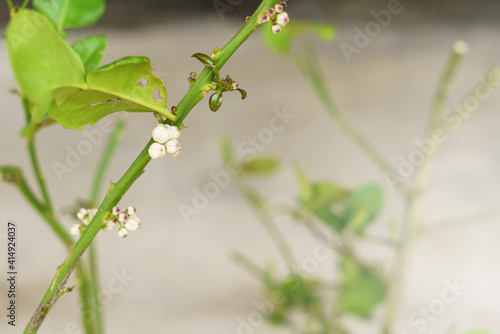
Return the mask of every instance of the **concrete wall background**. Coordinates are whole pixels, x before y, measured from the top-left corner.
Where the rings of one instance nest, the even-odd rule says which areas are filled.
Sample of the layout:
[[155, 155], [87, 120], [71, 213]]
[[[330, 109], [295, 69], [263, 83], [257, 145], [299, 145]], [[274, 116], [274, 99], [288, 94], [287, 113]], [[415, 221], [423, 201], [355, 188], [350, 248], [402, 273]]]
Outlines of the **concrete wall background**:
[[[331, 179], [354, 187], [366, 182], [379, 182], [384, 186], [386, 199], [383, 215], [372, 233], [386, 233], [388, 223], [401, 218], [401, 201], [370, 161], [332, 125], [299, 72], [289, 63], [268, 52], [254, 36], [221, 71], [232, 75], [250, 95], [242, 104], [239, 97], [229, 96], [218, 113], [210, 112], [204, 100], [192, 111], [180, 140], [184, 150], [179, 158], [154, 161], [119, 205], [135, 205], [143, 222], [142, 229], [125, 240], [104, 232], [98, 236], [103, 291], [110, 291], [110, 285], [122, 271], [133, 277], [106, 300], [106, 323], [109, 333], [237, 333], [238, 317], [247, 318], [255, 309], [253, 302], [264, 300], [258, 282], [229, 259], [230, 251], [242, 251], [260, 264], [280, 259], [269, 239], [233, 187], [229, 186], [187, 225], [177, 207], [182, 203], [191, 203], [195, 189], [201, 189], [211, 180], [210, 173], [222, 169], [216, 144], [219, 133], [228, 132], [236, 145], [268, 126], [273, 109], [286, 109], [298, 117], [266, 147], [266, 152], [301, 163], [312, 179]], [[340, 42], [353, 42], [355, 26], [361, 28], [372, 19], [369, 11], [385, 9], [387, 2], [291, 2], [289, 9], [295, 17], [311, 17], [338, 23], [339, 36], [333, 43], [320, 46], [321, 62], [340, 107], [348, 116], [394, 164], [417, 148], [415, 141], [422, 133], [435, 86], [451, 47], [458, 38], [467, 41], [471, 51], [463, 63], [451, 90], [450, 103], [459, 102], [491, 67], [500, 61], [500, 28], [496, 21], [498, 2], [492, 1], [403, 2], [405, 8], [349, 65], [340, 49]], [[409, 316], [439, 297], [446, 280], [458, 279], [467, 289], [430, 324], [425, 333], [443, 333], [455, 325], [455, 334], [476, 327], [500, 333], [498, 320], [500, 305], [499, 219], [495, 216], [426, 236], [418, 243], [410, 260], [407, 283], [399, 323], [402, 332], [419, 333], [408, 321]], [[187, 90], [187, 74], [202, 67], [189, 56], [196, 52], [209, 52], [216, 46], [222, 46], [238, 28], [248, 10], [238, 7], [221, 22], [209, 1], [193, 18], [168, 11], [157, 2], [144, 11], [111, 1], [107, 15], [97, 27], [70, 34], [71, 41], [93, 33], [107, 33], [109, 41], [104, 64], [129, 54], [150, 56], [156, 72], [163, 78], [168, 90], [168, 105], [176, 104]], [[426, 223], [451, 217], [463, 217], [498, 208], [500, 189], [499, 113], [500, 93], [496, 91], [444, 144], [436, 161], [427, 200]], [[15, 189], [0, 182], [0, 234], [5, 233], [5, 222], [11, 218], [19, 223], [19, 324], [26, 324], [65, 255], [63, 247]], [[59, 213], [68, 229], [74, 221], [62, 213], [65, 206], [73, 204], [73, 198], [85, 196], [95, 163], [104, 147], [100, 144], [60, 183], [50, 164], [65, 161], [68, 146], [74, 148], [86, 138], [82, 132], [65, 130], [59, 127], [40, 133], [39, 144], [43, 165]], [[10, 69], [4, 41], [0, 43], [0, 85], [1, 119], [0, 164], [14, 164], [29, 168], [24, 140], [17, 135], [24, 121], [18, 98], [8, 92], [16, 85]], [[128, 129], [107, 177], [115, 182], [148, 140], [155, 121], [149, 115], [128, 114]], [[72, 333], [71, 324], [79, 325], [76, 292], [60, 299], [39, 334]], [[278, 178], [256, 183], [264, 194], [278, 204], [294, 198], [297, 191], [290, 169], [285, 167]], [[298, 259], [309, 257], [318, 243], [296, 224], [282, 217], [279, 222], [293, 246]], [[329, 276], [336, 270], [331, 260], [319, 267], [317, 274]], [[357, 322], [355, 333], [375, 333], [373, 325]], [[253, 333], [279, 333], [266, 326], [260, 326]], [[0, 321], [0, 333], [20, 333], [8, 327]], [[379, 256], [383, 251], [369, 248], [364, 256]], [[3, 240], [0, 244], [0, 263], [6, 263]], [[2, 278], [0, 286], [2, 301], [6, 287]], [[35, 184], [32, 175], [28, 173], [30, 184]]]

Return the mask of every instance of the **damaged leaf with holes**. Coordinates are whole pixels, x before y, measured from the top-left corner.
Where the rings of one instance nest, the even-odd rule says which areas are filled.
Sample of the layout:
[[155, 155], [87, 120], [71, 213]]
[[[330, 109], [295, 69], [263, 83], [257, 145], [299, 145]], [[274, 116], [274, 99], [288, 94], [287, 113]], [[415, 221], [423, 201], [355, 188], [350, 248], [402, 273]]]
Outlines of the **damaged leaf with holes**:
[[166, 108], [167, 92], [162, 80], [153, 73], [152, 65], [147, 57], [127, 57], [87, 73], [87, 86], [71, 94], [61, 94], [62, 98], [56, 98], [49, 111], [50, 116], [66, 128], [73, 129], [82, 129], [84, 125], [89, 124], [93, 125], [101, 118], [107, 115], [118, 111], [139, 112], [158, 112], [169, 119], [175, 120], [175, 116]]

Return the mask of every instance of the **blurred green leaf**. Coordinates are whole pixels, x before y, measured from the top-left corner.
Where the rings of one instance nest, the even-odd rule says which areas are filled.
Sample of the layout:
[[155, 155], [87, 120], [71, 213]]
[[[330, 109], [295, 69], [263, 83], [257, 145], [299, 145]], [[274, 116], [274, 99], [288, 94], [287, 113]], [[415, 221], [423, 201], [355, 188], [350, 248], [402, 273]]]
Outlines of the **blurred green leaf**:
[[382, 208], [383, 200], [383, 193], [381, 187], [375, 184], [370, 184], [357, 188], [347, 200], [346, 206], [343, 217], [345, 227], [357, 233], [361, 233], [377, 216]]
[[156, 111], [170, 119], [174, 118], [166, 106], [167, 92], [162, 80], [153, 73], [152, 65], [147, 57], [126, 57], [90, 72], [87, 76], [87, 87], [62, 98], [56, 98], [49, 111], [50, 116], [64, 127], [72, 129], [82, 129], [85, 124], [94, 124], [101, 118], [116, 111], [141, 112], [152, 112]]
[[226, 135], [224, 135], [220, 137], [219, 143], [220, 151], [221, 151], [224, 164], [228, 165], [227, 164], [234, 160], [234, 152], [230, 138]]
[[318, 296], [318, 291], [319, 283], [314, 280], [304, 278], [297, 274], [288, 275], [282, 282], [276, 282], [269, 280], [266, 282], [269, 295], [269, 299], [273, 301], [275, 307], [267, 319], [272, 323], [277, 325], [284, 324], [287, 320], [292, 310], [297, 309], [303, 310], [307, 312], [312, 312], [320, 306], [320, 299]]
[[[48, 17], [59, 30], [70, 28], [78, 28], [91, 26], [97, 22], [102, 16], [105, 10], [105, 0], [33, 0], [33, 7]], [[60, 26], [61, 20], [63, 18], [62, 26]]]
[[322, 221], [328, 226], [339, 233], [344, 227], [341, 219], [331, 208], [327, 207], [323, 207], [315, 210], [313, 213], [316, 217]]
[[315, 182], [311, 184], [311, 197], [307, 204], [310, 210], [314, 211], [320, 208], [324, 207], [328, 207], [335, 203], [336, 203], [345, 199], [350, 195], [350, 191], [347, 189], [337, 184], [327, 181], [323, 181], [319, 182]]
[[248, 162], [243, 165], [243, 172], [250, 174], [257, 175], [268, 175], [275, 172], [279, 167], [279, 161], [277, 158], [268, 156], [264, 157], [264, 156], [257, 157]]
[[316, 34], [322, 40], [326, 42], [333, 40], [336, 34], [336, 28], [331, 24], [306, 21], [299, 21], [295, 20], [283, 27], [280, 33], [274, 34], [269, 27], [268, 23], [264, 26], [261, 32], [262, 39], [265, 45], [271, 50], [284, 56], [288, 55], [291, 50], [294, 40], [299, 36], [303, 34], [310, 33]]
[[387, 289], [384, 282], [379, 276], [369, 269], [365, 267], [352, 257], [346, 255], [341, 260], [342, 281], [340, 288], [340, 294], [338, 298], [338, 302], [340, 310], [357, 316], [366, 319], [370, 318], [375, 307], [383, 301], [386, 295]]
[[34, 120], [38, 122], [44, 118], [52, 101], [54, 90], [61, 87], [71, 87], [65, 90], [66, 94], [86, 85], [84, 67], [77, 53], [63, 40], [47, 17], [33, 10], [24, 9], [12, 14], [7, 30], [7, 46], [14, 74], [19, 86], [23, 93], [32, 103], [31, 108]]
[[102, 54], [106, 47], [106, 36], [102, 35], [91, 35], [84, 39], [76, 41], [72, 46], [75, 51], [80, 57], [84, 65], [85, 69], [87, 73], [99, 67], [102, 60]]

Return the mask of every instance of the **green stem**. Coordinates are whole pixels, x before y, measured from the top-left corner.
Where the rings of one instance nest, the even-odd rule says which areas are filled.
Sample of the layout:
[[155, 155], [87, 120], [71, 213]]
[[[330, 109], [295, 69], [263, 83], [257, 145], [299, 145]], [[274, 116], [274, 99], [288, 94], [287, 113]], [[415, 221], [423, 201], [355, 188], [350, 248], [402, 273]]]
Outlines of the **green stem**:
[[6, 0], [7, 4], [9, 8], [9, 11], [12, 11], [14, 8], [14, 6], [11, 0]]
[[93, 310], [92, 299], [92, 290], [95, 290], [96, 286], [90, 281], [81, 261], [76, 266], [77, 280], [77, 284], [80, 296], [83, 325], [85, 329], [85, 333], [90, 334], [99, 333], [97, 330], [97, 322], [94, 316], [98, 314], [98, 310]]
[[[58, 221], [54, 218], [52, 214], [47, 212], [45, 207], [40, 202], [33, 193], [25, 181], [21, 171], [19, 168], [11, 167], [0, 167], [0, 173], [3, 179], [16, 185], [20, 191], [31, 205], [48, 223], [54, 231], [64, 243], [68, 251], [71, 251], [73, 245], [73, 241], [71, 237]], [[86, 333], [95, 333], [93, 328], [92, 317], [90, 313], [91, 307], [90, 309], [88, 298], [88, 290], [90, 286], [85, 276], [85, 273], [80, 263], [77, 267], [78, 280], [80, 280], [78, 285], [81, 299], [84, 321], [84, 326], [86, 330]]]
[[[408, 259], [415, 242], [414, 237], [418, 223], [423, 220], [421, 218], [423, 210], [423, 194], [429, 182], [431, 160], [436, 153], [438, 146], [436, 142], [436, 148], [431, 152], [426, 155], [422, 164], [416, 168], [412, 189], [406, 196], [404, 217], [399, 236], [398, 247], [396, 248], [391, 289], [387, 302], [387, 312], [384, 327], [384, 333], [393, 333], [393, 326], [396, 322], [398, 313], [400, 309], [401, 295]], [[458, 67], [459, 62], [461, 58], [465, 53], [463, 49], [457, 48], [456, 43], [446, 64], [444, 73], [439, 82], [426, 132], [424, 138], [430, 138], [434, 130], [440, 126], [443, 112], [451, 81]]]
[[[214, 58], [214, 63], [220, 70], [234, 53], [249, 37], [258, 25], [257, 20], [261, 13], [265, 12], [268, 8], [272, 7], [280, 2], [280, 0], [264, 0], [253, 14], [236, 34], [220, 51], [217, 57]], [[188, 92], [181, 101], [177, 107], [178, 113], [178, 117], [174, 124], [175, 125], [179, 126], [190, 111], [203, 97], [214, 76], [213, 70], [209, 67], [205, 67], [201, 74]]]
[[59, 20], [57, 25], [57, 29], [58, 31], [62, 31], [64, 28], [64, 23], [67, 12], [69, 5], [70, 0], [65, 0], [62, 6], [60, 15]]
[[22, 10], [23, 9], [26, 7], [30, 0], [24, 0], [22, 5], [21, 6]]
[[265, 277], [265, 271], [261, 269], [247, 257], [241, 253], [237, 252], [231, 255], [232, 259], [237, 263], [243, 268], [249, 272], [249, 273], [260, 281]]
[[[103, 184], [103, 180], [109, 166], [111, 159], [124, 132], [125, 122], [124, 120], [119, 120], [116, 124], [112, 132], [96, 169], [94, 180], [90, 194], [90, 207], [93, 207], [97, 205], [99, 197], [99, 191]], [[99, 271], [97, 257], [96, 242], [92, 242], [89, 247], [89, 252], [90, 278], [92, 285], [92, 299], [95, 322], [97, 333], [104, 333], [103, 321], [103, 317], [102, 313], [103, 309], [100, 299], [99, 290]]]
[[264, 228], [275, 245], [287, 266], [290, 272], [294, 272], [296, 263], [292, 251], [280, 229], [276, 225], [272, 217], [264, 207], [255, 204], [255, 199], [260, 197], [241, 179], [235, 181], [235, 183], [237, 188], [248, 202], [253, 210], [259, 221]]
[[51, 214], [53, 213], [53, 208], [51, 200], [48, 191], [45, 181], [45, 178], [41, 170], [39, 162], [35, 145], [35, 141], [34, 137], [28, 139], [28, 148], [30, 159], [31, 164], [37, 180], [41, 194], [45, 203], [45, 207], [47, 212]]
[[[65, 244], [66, 248], [70, 252], [74, 244], [73, 240], [69, 234], [59, 221], [55, 218], [52, 205], [41, 167], [39, 162], [35, 144], [35, 137], [36, 133], [42, 126], [42, 124], [35, 124], [28, 137], [28, 148], [31, 164], [44, 200], [46, 204], [42, 204], [33, 196], [19, 170], [19, 185], [21, 190], [32, 205], [45, 219], [54, 231]], [[82, 264], [78, 263], [77, 268], [78, 289], [80, 294], [83, 319], [83, 323], [86, 333], [95, 333], [94, 318], [90, 305], [91, 299], [91, 295], [88, 291], [92, 289]], [[30, 107], [31, 108], [29, 100], [23, 96], [22, 101], [26, 124], [32, 124]]]
[[99, 279], [99, 272], [97, 256], [96, 243], [94, 242], [90, 244], [89, 249], [90, 276], [90, 280], [92, 289], [92, 297], [93, 311], [93, 315], [95, 318], [96, 333], [104, 333], [103, 318], [103, 309], [99, 293], [99, 286], [100, 288]]
[[429, 123], [429, 129], [434, 129], [438, 127], [442, 121], [446, 99], [448, 95], [450, 84], [460, 63], [467, 51], [466, 43], [462, 42], [456, 42], [454, 46], [447, 62], [440, 81], [435, 93], [431, 116]]
[[103, 180], [114, 152], [115, 152], [116, 148], [124, 133], [125, 121], [123, 120], [118, 120], [111, 134], [107, 144], [95, 172], [94, 182], [93, 183], [90, 194], [90, 202], [92, 207], [98, 203], [99, 197], [99, 192], [103, 184]]
[[[104, 221], [113, 207], [115, 206], [131, 186], [142, 174], [150, 159], [148, 152], [149, 146], [154, 142], [151, 138], [142, 151], [122, 177], [116, 184], [112, 184], [107, 193], [97, 212], [76, 244], [64, 262], [58, 269], [51, 285], [45, 294], [40, 304], [28, 325], [27, 325], [23, 333], [36, 333], [50, 309], [55, 303], [75, 265], [93, 239], [100, 230]], [[231, 40], [221, 51], [215, 62], [219, 68], [232, 56], [237, 49], [251, 34], [257, 26], [257, 18], [264, 10], [277, 4], [281, 0], [264, 0], [252, 16]], [[198, 79], [178, 105], [179, 116], [175, 124], [180, 125], [182, 121], [196, 104], [203, 98], [203, 93], [206, 88], [210, 84], [213, 77], [213, 71], [210, 69], [205, 69]]]

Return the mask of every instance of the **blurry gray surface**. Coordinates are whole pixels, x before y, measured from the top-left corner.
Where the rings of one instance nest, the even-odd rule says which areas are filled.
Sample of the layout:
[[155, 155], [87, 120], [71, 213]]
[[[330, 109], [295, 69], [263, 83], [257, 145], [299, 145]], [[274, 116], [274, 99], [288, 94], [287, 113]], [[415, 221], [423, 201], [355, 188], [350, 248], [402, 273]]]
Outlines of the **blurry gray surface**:
[[[387, 221], [400, 219], [402, 201], [389, 187], [384, 177], [359, 150], [332, 125], [301, 75], [290, 63], [276, 57], [263, 48], [256, 36], [247, 42], [221, 71], [232, 75], [250, 95], [243, 103], [236, 94], [228, 96], [218, 113], [210, 112], [205, 99], [190, 114], [180, 140], [184, 150], [180, 157], [151, 161], [144, 174], [121, 201], [120, 206], [135, 205], [143, 222], [143, 228], [122, 241], [115, 233], [102, 233], [98, 236], [103, 288], [113, 291], [114, 277], [124, 270], [131, 277], [106, 302], [106, 324], [109, 333], [237, 333], [238, 317], [246, 318], [255, 308], [252, 302], [264, 299], [257, 282], [229, 259], [230, 251], [243, 251], [258, 263], [280, 260], [273, 246], [231, 184], [187, 225], [178, 210], [179, 203], [191, 204], [194, 194], [193, 189], [202, 189], [211, 179], [208, 173], [222, 170], [216, 143], [219, 134], [229, 132], [236, 146], [268, 125], [274, 109], [285, 109], [298, 116], [265, 147], [265, 152], [278, 154], [286, 161], [297, 160], [313, 179], [332, 179], [353, 187], [366, 182], [377, 181], [384, 185], [387, 197], [383, 217], [374, 231], [384, 231]], [[440, 22], [407, 24], [414, 13], [407, 9], [348, 65], [339, 49], [339, 42], [352, 42], [354, 26], [363, 27], [370, 18], [340, 23], [338, 37], [333, 44], [321, 46], [321, 59], [338, 104], [353, 122], [396, 164], [400, 155], [406, 157], [415, 147], [414, 140], [420, 137], [437, 81], [452, 43], [459, 38], [468, 41], [471, 50], [453, 84], [450, 101], [459, 101], [498, 60], [500, 52], [498, 26], [474, 23], [463, 26]], [[453, 324], [459, 329], [484, 328], [499, 333], [500, 291], [498, 287], [500, 264], [498, 260], [500, 225], [497, 218], [489, 223], [472, 224], [436, 233], [421, 240], [411, 258], [400, 324], [410, 333], [418, 332], [408, 324], [408, 316], [440, 296], [444, 280], [456, 278], [468, 287], [463, 294], [429, 325], [427, 333], [442, 333]], [[500, 184], [499, 115], [500, 92], [496, 92], [443, 146], [437, 159], [427, 200], [426, 221], [484, 211], [498, 206]], [[195, 21], [175, 21], [123, 30], [109, 28], [104, 31], [88, 30], [70, 35], [73, 40], [93, 32], [105, 32], [109, 40], [104, 63], [128, 55], [147, 55], [167, 86], [169, 106], [177, 104], [186, 91], [188, 72], [201, 70], [201, 64], [189, 57], [196, 52], [210, 53], [214, 47], [221, 47], [240, 26], [226, 21], [222, 23], [214, 12]], [[1, 233], [5, 233], [5, 223], [9, 218], [19, 223], [19, 326], [26, 324], [66, 254], [61, 244], [15, 189], [0, 183]], [[61, 184], [50, 166], [52, 161], [65, 162], [66, 146], [74, 147], [86, 137], [80, 132], [57, 127], [40, 133], [38, 147], [57, 208], [72, 204], [71, 198], [86, 196], [95, 163], [103, 147], [99, 144]], [[0, 99], [2, 103], [0, 163], [21, 165], [28, 171], [28, 159], [24, 151], [25, 142], [17, 135], [24, 121], [18, 98], [7, 92], [15, 86], [3, 42], [0, 46]], [[155, 120], [147, 114], [127, 115], [127, 131], [108, 175], [109, 181], [116, 181], [149, 139]], [[69, 333], [72, 322], [79, 324], [76, 292], [61, 298], [39, 333]], [[260, 191], [278, 204], [293, 199], [297, 190], [290, 170], [285, 167], [279, 177], [269, 182], [258, 182]], [[316, 244], [300, 227], [282, 217], [280, 225], [293, 245], [298, 260], [310, 256]], [[318, 274], [331, 275], [331, 262], [322, 264]], [[373, 327], [358, 323], [358, 333], [373, 333]], [[0, 332], [17, 333], [9, 328], [1, 321]], [[254, 333], [273, 333], [264, 325]], [[70, 228], [72, 221], [64, 216], [64, 223]], [[6, 263], [3, 249], [0, 262]]]

